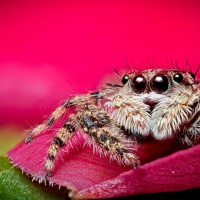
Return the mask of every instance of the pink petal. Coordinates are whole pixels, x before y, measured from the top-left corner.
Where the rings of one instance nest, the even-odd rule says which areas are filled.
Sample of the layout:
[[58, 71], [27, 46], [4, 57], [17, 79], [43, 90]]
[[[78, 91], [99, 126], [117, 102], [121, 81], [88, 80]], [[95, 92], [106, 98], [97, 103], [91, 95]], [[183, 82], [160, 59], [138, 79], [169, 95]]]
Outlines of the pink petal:
[[127, 172], [122, 173], [117, 177], [113, 179], [83, 190], [76, 194], [74, 198], [78, 199], [82, 199], [84, 198], [88, 199], [103, 198], [115, 197], [130, 196], [138, 194], [152, 193], [165, 192], [185, 190], [200, 187], [200, 144], [189, 149], [180, 151], [171, 155], [157, 160], [146, 164], [142, 166], [135, 170], [131, 170]]
[[[109, 181], [115, 178], [119, 179], [123, 174], [123, 172], [129, 171], [128, 174], [132, 174], [128, 177], [132, 180], [132, 175], [133, 174], [147, 165], [141, 165], [138, 170], [131, 170], [127, 167], [121, 166], [114, 161], [110, 162], [108, 158], [100, 157], [100, 154], [94, 154], [89, 146], [84, 146], [84, 140], [79, 133], [72, 138], [72, 144], [77, 143], [76, 148], [70, 148], [70, 144], [63, 148], [58, 157], [55, 170], [49, 180], [51, 182], [59, 185], [64, 186], [73, 191], [73, 195], [81, 191], [80, 195], [86, 196], [88, 195], [87, 191], [95, 189], [106, 181], [109, 185]], [[17, 166], [27, 173], [39, 180], [44, 180], [45, 175], [44, 162], [49, 145], [56, 132], [51, 130], [46, 132], [36, 138], [28, 144], [22, 143], [9, 152], [9, 158], [15, 166]], [[176, 141], [172, 141], [153, 141], [142, 144], [138, 146], [137, 153], [141, 159], [140, 160], [142, 164], [163, 156], [180, 148]], [[128, 184], [126, 187], [127, 181], [123, 182], [125, 188], [128, 187], [125, 193], [119, 189], [119, 196], [123, 195], [127, 196], [134, 193], [130, 189]], [[116, 191], [108, 191], [110, 196], [116, 196]], [[144, 180], [137, 179], [138, 184]], [[152, 176], [146, 172], [144, 176]], [[102, 196], [98, 193], [98, 198]], [[65, 153], [66, 149], [70, 152]], [[101, 195], [104, 195], [103, 191]], [[95, 198], [95, 195], [91, 198]]]
[[[77, 142], [77, 148], [72, 149], [66, 146], [62, 151], [58, 157], [63, 157], [57, 159], [55, 171], [53, 173], [51, 177], [49, 177], [49, 181], [55, 183], [59, 185], [65, 186], [71, 189], [80, 191], [81, 190], [90, 187], [99, 183], [113, 178], [117, 176], [123, 172], [129, 169], [121, 166], [120, 166], [115, 162], [110, 163], [108, 158], [102, 158], [98, 155], [94, 155], [92, 151], [88, 146], [84, 146], [84, 139], [80, 136], [75, 136], [74, 138]], [[46, 153], [48, 148], [51, 141], [52, 137], [55, 133], [45, 133], [34, 140], [28, 144], [22, 143], [18, 146], [9, 152], [9, 158], [13, 163], [15, 165], [20, 167], [24, 171], [31, 174], [33, 176], [43, 180], [46, 173], [44, 167], [44, 160], [46, 157]], [[69, 149], [69, 153], [63, 152], [67, 149]], [[72, 143], [75, 145], [75, 142]]]

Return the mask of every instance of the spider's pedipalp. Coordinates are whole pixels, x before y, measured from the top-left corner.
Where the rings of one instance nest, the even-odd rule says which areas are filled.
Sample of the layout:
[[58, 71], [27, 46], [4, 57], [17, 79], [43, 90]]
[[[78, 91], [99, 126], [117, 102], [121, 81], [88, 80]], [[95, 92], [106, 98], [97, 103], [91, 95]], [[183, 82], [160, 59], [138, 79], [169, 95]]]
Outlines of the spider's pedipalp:
[[174, 87], [170, 94], [165, 97], [165, 99], [164, 99], [157, 104], [151, 116], [151, 129], [153, 134], [156, 139], [160, 140], [165, 139], [176, 136], [177, 136], [181, 135], [179, 134], [183, 128], [184, 124], [188, 124], [191, 119], [193, 114], [194, 113], [193, 108], [194, 103], [198, 97], [197, 93], [195, 92], [194, 91], [192, 87], [188, 87], [187, 91], [186, 89], [182, 87]]
[[150, 107], [147, 105], [138, 97], [126, 94], [124, 95], [118, 95], [114, 96], [111, 100], [104, 105], [107, 106], [112, 109], [111, 116], [122, 128], [123, 126], [125, 130], [126, 130], [130, 132], [134, 136], [136, 136], [141, 135], [145, 137], [149, 135], [150, 131], [149, 123], [150, 117]]

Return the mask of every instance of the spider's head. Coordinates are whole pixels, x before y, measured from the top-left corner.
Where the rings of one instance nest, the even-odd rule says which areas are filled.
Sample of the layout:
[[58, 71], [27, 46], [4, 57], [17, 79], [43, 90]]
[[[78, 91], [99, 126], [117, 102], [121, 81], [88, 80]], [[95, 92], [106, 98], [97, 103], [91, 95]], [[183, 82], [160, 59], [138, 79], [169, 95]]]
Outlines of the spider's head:
[[149, 105], [151, 108], [153, 107], [160, 101], [167, 96], [174, 94], [174, 91], [181, 90], [187, 90], [189, 87], [193, 89], [196, 83], [195, 78], [192, 73], [174, 70], [168, 70], [158, 69], [156, 70], [146, 70], [144, 71], [127, 74], [123, 76], [122, 81], [124, 87], [129, 88], [129, 91], [133, 92], [134, 95], [140, 96], [143, 100], [144, 103]]

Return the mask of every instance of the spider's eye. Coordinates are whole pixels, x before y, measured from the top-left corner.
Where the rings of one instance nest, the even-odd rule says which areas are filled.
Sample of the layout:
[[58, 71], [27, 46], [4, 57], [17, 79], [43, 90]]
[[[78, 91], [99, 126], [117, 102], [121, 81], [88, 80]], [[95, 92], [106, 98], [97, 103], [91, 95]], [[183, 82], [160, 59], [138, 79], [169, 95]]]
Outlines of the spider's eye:
[[162, 93], [166, 91], [168, 88], [168, 83], [169, 85], [168, 79], [165, 75], [161, 74], [159, 74], [155, 76], [151, 79], [150, 85], [153, 90], [158, 93]]
[[173, 76], [173, 80], [178, 83], [181, 83], [183, 80], [183, 75], [181, 73], [177, 73]]
[[122, 82], [124, 84], [126, 84], [128, 82], [129, 78], [128, 74], [127, 76], [126, 74], [124, 77], [123, 75]]
[[146, 80], [142, 75], [138, 75], [140, 76], [136, 76], [133, 80], [132, 82], [133, 84], [133, 90], [138, 93], [140, 93], [144, 92], [144, 91], [146, 87]]

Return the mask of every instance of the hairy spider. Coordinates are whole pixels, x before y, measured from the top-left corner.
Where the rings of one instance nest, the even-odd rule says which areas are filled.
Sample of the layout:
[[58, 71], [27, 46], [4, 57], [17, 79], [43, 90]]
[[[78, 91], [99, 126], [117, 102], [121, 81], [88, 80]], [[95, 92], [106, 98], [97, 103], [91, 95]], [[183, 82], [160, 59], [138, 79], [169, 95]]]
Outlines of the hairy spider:
[[107, 84], [98, 91], [72, 97], [54, 111], [51, 115], [48, 120], [34, 128], [24, 142], [28, 143], [39, 134], [50, 127], [65, 114], [66, 110], [70, 108], [74, 108], [73, 113], [68, 116], [64, 124], [57, 132], [48, 149], [47, 156], [45, 160], [46, 177], [50, 176], [54, 169], [55, 158], [58, 154], [58, 150], [68, 143], [73, 134], [81, 131], [89, 136], [93, 142], [116, 160], [126, 165], [137, 166], [139, 163], [137, 156], [132, 152], [132, 144], [138, 136], [143, 138], [150, 137], [160, 140], [176, 137], [189, 145], [193, 144], [200, 135], [200, 106], [199, 102], [200, 92], [197, 81], [195, 79], [196, 73], [180, 71], [171, 69], [172, 70], [155, 69], [157, 70], [151, 70], [137, 71], [128, 73], [121, 78], [121, 83], [113, 84]]

